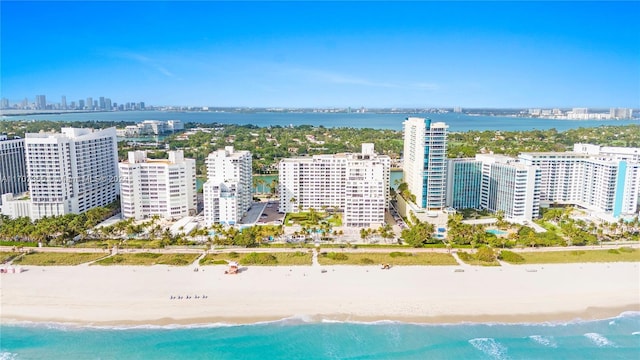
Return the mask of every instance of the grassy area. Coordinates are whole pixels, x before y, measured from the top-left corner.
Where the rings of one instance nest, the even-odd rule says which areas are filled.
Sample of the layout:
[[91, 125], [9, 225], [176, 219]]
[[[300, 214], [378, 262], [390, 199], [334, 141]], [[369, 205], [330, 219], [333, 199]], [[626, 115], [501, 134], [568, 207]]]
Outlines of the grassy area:
[[[575, 251], [522, 252], [518, 253], [524, 260], [518, 264], [533, 264], [556, 263], [606, 262], [640, 262], [640, 249], [623, 248], [607, 250], [573, 250]], [[510, 262], [507, 258], [503, 260]]]
[[37, 242], [32, 242], [14, 241], [0, 241], [0, 246], [4, 246], [23, 247], [36, 247], [38, 246]]
[[66, 253], [34, 252], [35, 253], [30, 253], [14, 260], [14, 264], [24, 265], [43, 266], [77, 265], [94, 261], [108, 255], [105, 253], [74, 253], [70, 252]]
[[296, 213], [287, 213], [284, 220], [284, 224], [289, 226], [297, 223], [303, 226], [319, 227], [321, 223], [325, 222], [329, 223], [333, 227], [337, 227], [342, 226], [342, 218], [340, 214], [330, 214], [326, 212], [316, 212], [313, 220], [310, 212], [298, 212]]
[[6, 263], [10, 261], [22, 253], [16, 252], [0, 252], [0, 264], [2, 264]]
[[113, 246], [121, 243], [121, 240], [91, 240], [89, 241], [79, 242], [73, 245], [73, 247], [78, 248], [96, 248], [109, 249], [113, 247]]
[[120, 248], [127, 249], [125, 248], [134, 249], [159, 249], [164, 247], [162, 240], [158, 239], [152, 240], [138, 240], [130, 239], [120, 245]]
[[464, 262], [470, 265], [491, 266], [500, 266], [500, 264], [497, 260], [491, 261], [482, 261], [477, 258], [476, 254], [472, 254], [465, 252], [461, 251], [457, 253], [459, 258]]
[[337, 252], [322, 252], [318, 258], [320, 265], [364, 265], [389, 264], [393, 266], [404, 265], [457, 265], [455, 259], [450, 254], [440, 253], [426, 253], [422, 252], [418, 253], [404, 252], [397, 251], [386, 253], [359, 253]]
[[200, 265], [223, 265], [227, 264], [227, 261], [236, 261], [242, 265], [263, 265], [286, 266], [307, 265], [311, 265], [311, 252], [304, 250], [300, 251], [271, 253], [259, 253], [239, 254], [234, 252], [224, 253], [208, 254], [200, 260]]
[[187, 254], [183, 253], [171, 254], [147, 253], [126, 253], [122, 254], [118, 254], [101, 260], [94, 263], [97, 265], [166, 265], [185, 266], [191, 264], [198, 258], [199, 254]]

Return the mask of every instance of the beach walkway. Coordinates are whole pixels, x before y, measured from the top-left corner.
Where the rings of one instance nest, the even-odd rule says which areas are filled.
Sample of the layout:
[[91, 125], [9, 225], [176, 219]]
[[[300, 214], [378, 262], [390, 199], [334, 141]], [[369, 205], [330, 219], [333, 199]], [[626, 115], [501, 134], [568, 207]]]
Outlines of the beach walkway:
[[320, 265], [318, 259], [318, 253], [317, 249], [313, 249], [312, 256], [312, 267], [316, 268], [321, 266]]

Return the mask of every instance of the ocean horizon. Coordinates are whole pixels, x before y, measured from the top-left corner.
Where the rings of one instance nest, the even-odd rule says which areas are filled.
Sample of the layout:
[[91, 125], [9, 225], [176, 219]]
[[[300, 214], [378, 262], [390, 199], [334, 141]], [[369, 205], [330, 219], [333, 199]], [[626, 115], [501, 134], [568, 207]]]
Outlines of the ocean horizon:
[[456, 132], [463, 132], [473, 130], [490, 130], [513, 131], [554, 129], [561, 131], [583, 127], [596, 127], [606, 125], [640, 125], [640, 120], [584, 120], [550, 119], [497, 116], [479, 116], [456, 113], [408, 113], [404, 114], [372, 113], [293, 113], [259, 112], [251, 113], [237, 112], [177, 112], [155, 111], [126, 111], [122, 112], [106, 112], [72, 113], [37, 115], [3, 116], [2, 121], [32, 120], [71, 121], [119, 121], [140, 122], [146, 120], [180, 120], [184, 123], [190, 122], [208, 124], [212, 123], [246, 125], [253, 125], [261, 127], [276, 126], [298, 126], [302, 125], [323, 126], [329, 128], [340, 127], [402, 130], [402, 124], [406, 117], [412, 116], [429, 118], [433, 121], [441, 121], [449, 124], [449, 131]]
[[76, 359], [108, 359], [115, 358], [138, 359], [352, 359], [522, 359], [591, 358], [624, 359], [636, 358], [640, 352], [640, 312], [624, 312], [618, 316], [599, 320], [533, 323], [480, 323], [424, 324], [392, 321], [348, 322], [329, 320], [315, 320], [302, 316], [252, 324], [236, 325], [220, 323], [184, 325], [170, 325], [102, 326], [24, 322], [0, 325], [1, 342], [0, 359], [32, 359], [53, 358]]

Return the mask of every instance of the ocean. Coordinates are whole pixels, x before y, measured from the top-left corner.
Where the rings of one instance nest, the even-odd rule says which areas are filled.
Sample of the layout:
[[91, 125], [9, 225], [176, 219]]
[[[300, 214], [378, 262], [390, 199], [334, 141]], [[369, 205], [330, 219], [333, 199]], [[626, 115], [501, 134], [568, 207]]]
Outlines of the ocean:
[[[636, 359], [640, 357], [640, 312], [628, 312], [612, 319], [532, 324], [416, 324], [386, 321], [368, 323], [307, 321], [303, 317], [246, 325], [204, 324], [188, 326], [95, 327], [45, 323], [0, 324], [0, 359], [283, 359], [586, 359]], [[581, 121], [534, 119], [453, 114], [372, 114], [275, 113], [117, 112], [3, 117], [3, 121], [19, 120], [98, 121], [130, 121], [179, 119], [184, 122], [250, 124], [262, 127], [270, 126], [307, 125], [334, 127], [372, 128], [401, 130], [404, 117], [419, 116], [447, 122], [451, 131], [486, 130], [508, 131], [555, 128], [560, 131], [581, 127], [640, 124], [639, 120], [609, 121]]]
[[336, 127], [368, 128], [402, 130], [402, 123], [407, 116], [415, 116], [429, 118], [435, 121], [443, 121], [447, 123], [450, 131], [461, 132], [472, 130], [491, 130], [514, 131], [537, 129], [541, 130], [554, 128], [560, 131], [582, 127], [595, 127], [603, 125], [626, 125], [635, 124], [640, 125], [640, 120], [560, 120], [493, 116], [472, 116], [458, 113], [396, 114], [358, 113], [283, 113], [267, 112], [245, 113], [217, 112], [174, 112], [152, 111], [137, 111], [133, 112], [107, 112], [12, 116], [3, 116], [2, 121], [21, 120], [85, 121], [121, 121], [140, 122], [144, 120], [165, 120], [176, 119], [184, 122], [233, 124], [244, 125], [255, 125], [261, 127], [274, 126], [305, 125], [322, 126], [330, 128]]
[[640, 312], [628, 312], [614, 318], [602, 320], [531, 324], [418, 324], [384, 321], [369, 323], [331, 322], [307, 322], [302, 318], [293, 318], [272, 322], [243, 325], [205, 324], [192, 326], [84, 327], [48, 323], [40, 324], [0, 325], [0, 359], [260, 359], [590, 359], [637, 359], [640, 355]]

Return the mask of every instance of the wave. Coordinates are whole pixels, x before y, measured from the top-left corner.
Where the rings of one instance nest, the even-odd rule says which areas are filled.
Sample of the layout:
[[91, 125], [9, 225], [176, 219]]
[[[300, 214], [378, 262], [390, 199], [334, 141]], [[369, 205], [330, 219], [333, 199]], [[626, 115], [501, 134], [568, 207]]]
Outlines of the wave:
[[473, 347], [479, 350], [490, 357], [494, 359], [508, 359], [507, 352], [507, 348], [503, 345], [499, 343], [493, 338], [475, 338], [468, 341]]
[[17, 354], [9, 352], [4, 351], [0, 351], [0, 360], [12, 360], [16, 359], [17, 355]]
[[600, 334], [596, 333], [585, 333], [584, 336], [588, 338], [593, 343], [599, 347], [615, 347], [615, 344], [611, 341], [605, 337]]
[[[617, 316], [606, 319], [589, 320], [577, 319], [568, 321], [526, 322], [519, 323], [505, 322], [469, 322], [465, 321], [444, 323], [433, 323], [415, 322], [387, 319], [373, 320], [369, 321], [361, 320], [344, 320], [318, 315], [297, 315], [279, 319], [260, 321], [249, 323], [233, 323], [223, 322], [180, 324], [131, 324], [109, 325], [63, 322], [14, 321], [2, 324], [2, 326], [37, 327], [59, 330], [86, 329], [115, 330], [134, 330], [138, 329], [151, 330], [159, 330], [164, 329], [168, 330], [183, 329], [229, 327], [257, 326], [274, 324], [285, 325], [326, 324], [345, 324], [368, 325], [408, 325], [426, 327], [484, 326], [543, 326], [547, 327], [564, 326], [608, 321], [610, 325], [615, 324], [615, 320], [626, 318], [640, 317], [640, 311], [625, 311]], [[632, 334], [637, 336], [640, 332], [636, 332]]]
[[548, 347], [557, 348], [557, 344], [553, 337], [552, 336], [532, 335], [528, 337], [535, 342], [541, 345]]

